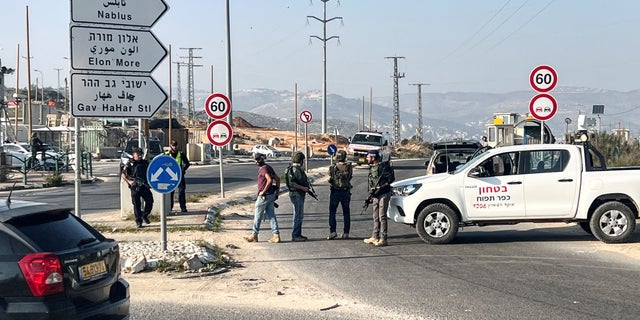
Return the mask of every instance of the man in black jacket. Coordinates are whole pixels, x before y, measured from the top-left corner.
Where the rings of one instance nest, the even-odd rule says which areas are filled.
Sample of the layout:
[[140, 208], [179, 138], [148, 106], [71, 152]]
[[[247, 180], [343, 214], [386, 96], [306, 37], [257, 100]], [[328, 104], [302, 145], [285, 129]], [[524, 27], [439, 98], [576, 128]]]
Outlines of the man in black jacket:
[[[142, 220], [148, 225], [150, 222], [148, 218], [153, 206], [153, 199], [147, 179], [146, 174], [148, 166], [148, 161], [142, 158], [143, 156], [143, 151], [139, 148], [134, 148], [132, 153], [133, 159], [128, 162], [121, 174], [122, 179], [129, 185], [132, 201], [134, 208], [134, 213], [136, 224], [138, 228], [142, 228]], [[144, 209], [142, 209], [142, 199], [144, 202]]]

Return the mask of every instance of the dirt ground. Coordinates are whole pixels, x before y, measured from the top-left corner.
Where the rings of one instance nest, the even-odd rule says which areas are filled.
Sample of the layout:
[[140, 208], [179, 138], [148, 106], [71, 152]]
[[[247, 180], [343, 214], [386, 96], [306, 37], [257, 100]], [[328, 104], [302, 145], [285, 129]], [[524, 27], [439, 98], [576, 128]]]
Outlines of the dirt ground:
[[[398, 316], [353, 300], [289, 268], [284, 264], [276, 262], [269, 254], [266, 247], [279, 244], [270, 244], [263, 239], [258, 243], [247, 243], [241, 237], [250, 233], [250, 228], [253, 218], [253, 203], [224, 209], [220, 215], [225, 218], [221, 232], [205, 232], [187, 231], [170, 234], [169, 240], [203, 240], [223, 248], [240, 267], [231, 268], [228, 272], [204, 277], [182, 278], [183, 273], [170, 274], [154, 272], [144, 272], [136, 274], [123, 273], [123, 277], [131, 284], [131, 295], [132, 303], [140, 302], [187, 301], [191, 303], [224, 306], [231, 306], [235, 308], [272, 308], [319, 311], [326, 312], [328, 318], [331, 314], [351, 317], [368, 318], [373, 312], [385, 319], [392, 319]], [[149, 241], [147, 232], [137, 236], [133, 234], [113, 234], [114, 238], [130, 241], [137, 239]]]

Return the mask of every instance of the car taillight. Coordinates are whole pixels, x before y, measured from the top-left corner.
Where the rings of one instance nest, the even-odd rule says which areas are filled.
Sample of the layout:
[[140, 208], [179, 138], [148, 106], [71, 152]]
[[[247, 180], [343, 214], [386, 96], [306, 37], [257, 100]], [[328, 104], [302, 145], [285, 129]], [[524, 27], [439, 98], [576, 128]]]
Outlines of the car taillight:
[[114, 239], [105, 239], [106, 242], [111, 242], [115, 244], [114, 251], [114, 256], [118, 258], [119, 261], [118, 262], [116, 268], [117, 266], [116, 273], [119, 278], [121, 274], [121, 265], [119, 257], [120, 257], [119, 248], [119, 246], [116, 240]]
[[18, 262], [19, 266], [28, 285], [31, 291], [34, 296], [45, 296], [65, 291], [64, 290], [63, 274], [60, 261], [58, 257], [51, 253], [36, 253], [27, 255]]

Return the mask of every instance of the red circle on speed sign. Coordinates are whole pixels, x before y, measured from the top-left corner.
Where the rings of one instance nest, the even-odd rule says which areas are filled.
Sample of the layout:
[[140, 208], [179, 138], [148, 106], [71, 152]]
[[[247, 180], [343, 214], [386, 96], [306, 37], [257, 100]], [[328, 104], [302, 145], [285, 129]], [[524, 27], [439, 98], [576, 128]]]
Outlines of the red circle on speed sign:
[[299, 116], [300, 120], [304, 123], [308, 123], [311, 122], [312, 118], [312, 114], [310, 111], [306, 110], [305, 110], [301, 112]]
[[557, 111], [557, 103], [555, 99], [551, 95], [542, 93], [535, 96], [531, 99], [529, 106], [529, 110], [532, 116], [536, 119], [541, 121], [545, 121], [550, 119], [554, 116]]
[[533, 69], [531, 73], [529, 78], [531, 87], [535, 90], [539, 92], [547, 92], [551, 90], [556, 86], [558, 79], [556, 71], [552, 67], [544, 65], [542, 65]]
[[229, 99], [223, 94], [219, 93], [215, 93], [208, 96], [205, 102], [205, 111], [211, 118], [216, 119], [221, 119], [225, 117], [230, 113], [231, 109], [231, 103]]
[[210, 142], [214, 145], [219, 147], [224, 146], [229, 143], [233, 136], [231, 127], [226, 121], [222, 120], [215, 120], [208, 125], [206, 132], [207, 132], [207, 136]]

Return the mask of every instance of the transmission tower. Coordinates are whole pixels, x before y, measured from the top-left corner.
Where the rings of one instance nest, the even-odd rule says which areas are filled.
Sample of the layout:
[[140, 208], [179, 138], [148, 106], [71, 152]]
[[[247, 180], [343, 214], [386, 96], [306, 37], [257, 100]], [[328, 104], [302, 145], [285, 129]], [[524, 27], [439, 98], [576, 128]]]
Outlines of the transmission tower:
[[188, 66], [188, 64], [187, 63], [178, 61], [179, 62], [173, 62], [177, 67], [177, 73], [176, 77], [177, 82], [176, 87], [177, 85], [177, 100], [179, 104], [179, 106], [176, 110], [176, 118], [180, 120], [181, 120], [180, 115], [180, 110], [183, 106], [181, 90], [181, 75], [180, 71], [182, 66]]
[[394, 93], [393, 100], [394, 104], [393, 109], [393, 119], [392, 123], [393, 127], [393, 135], [394, 143], [400, 143], [400, 120], [399, 113], [400, 115], [399, 108], [399, 95], [398, 80], [405, 77], [404, 73], [398, 73], [398, 67], [397, 65], [398, 59], [404, 59], [404, 57], [396, 56], [392, 56], [390, 57], [385, 57], [385, 59], [393, 59], [394, 63], [394, 73], [392, 77], [394, 78]]
[[424, 85], [430, 85], [426, 83], [415, 83], [409, 85], [415, 85], [418, 89], [417, 106], [418, 124], [416, 130], [416, 136], [417, 140], [421, 142], [423, 141], [423, 137], [422, 128], [423, 127], [422, 120], [422, 98], [421, 87]]
[[187, 122], [189, 127], [193, 125], [192, 121], [195, 117], [194, 102], [194, 86], [193, 67], [203, 67], [200, 65], [194, 64], [194, 59], [198, 59], [203, 57], [193, 55], [194, 50], [202, 50], [202, 48], [179, 48], [183, 50], [188, 50], [188, 57], [179, 57], [188, 59], [187, 65], [188, 75], [188, 90], [187, 113]]
[[323, 3], [323, 19], [313, 16], [307, 16], [307, 18], [311, 18], [323, 23], [323, 36], [321, 37], [313, 35], [309, 37], [318, 39], [323, 42], [323, 84], [322, 89], [323, 93], [322, 100], [322, 105], [321, 128], [322, 134], [326, 134], [326, 109], [327, 105], [326, 100], [327, 93], [326, 86], [326, 42], [332, 39], [339, 39], [339, 36], [334, 36], [326, 37], [326, 23], [338, 19], [342, 21], [342, 17], [334, 17], [327, 20], [326, 13], [326, 3], [331, 0], [321, 0]]

